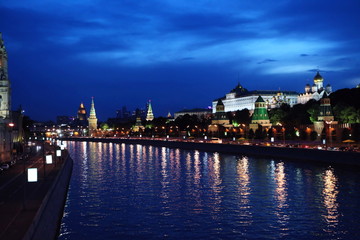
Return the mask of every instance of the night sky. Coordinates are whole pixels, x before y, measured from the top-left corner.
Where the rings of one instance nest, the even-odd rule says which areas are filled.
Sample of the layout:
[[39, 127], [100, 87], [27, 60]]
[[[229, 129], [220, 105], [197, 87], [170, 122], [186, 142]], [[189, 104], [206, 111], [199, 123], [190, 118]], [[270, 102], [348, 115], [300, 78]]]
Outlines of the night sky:
[[151, 99], [155, 117], [162, 116], [187, 108], [208, 107], [212, 100], [223, 96], [239, 83], [249, 90], [287, 90], [303, 92], [306, 83], [311, 83], [318, 67], [326, 84], [330, 83], [334, 89], [351, 88], [360, 83], [360, 0], [331, 1], [327, 0], [303, 1], [226, 0], [222, 1], [154, 0], [135, 1], [131, 0], [65, 0], [61, 1], [39, 0], [13, 0], [0, 2], [0, 27], [8, 52], [9, 76], [12, 86], [13, 110], [21, 104], [25, 110], [25, 114], [36, 120], [55, 120], [58, 115], [75, 116], [79, 103], [83, 101], [89, 113], [91, 97], [95, 98], [97, 117], [103, 121], [116, 115], [116, 110], [125, 105], [131, 110], [145, 107], [147, 101]]

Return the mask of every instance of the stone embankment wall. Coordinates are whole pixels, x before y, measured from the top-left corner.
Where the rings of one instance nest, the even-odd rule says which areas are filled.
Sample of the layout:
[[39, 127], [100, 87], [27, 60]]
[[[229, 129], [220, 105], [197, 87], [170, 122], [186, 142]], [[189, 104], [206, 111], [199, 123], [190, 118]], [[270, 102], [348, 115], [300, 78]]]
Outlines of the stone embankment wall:
[[53, 184], [47, 193], [32, 223], [23, 240], [57, 239], [59, 231], [64, 208], [67, 196], [67, 193], [72, 172], [73, 165], [73, 161], [69, 155], [68, 155], [60, 171]]
[[202, 151], [226, 153], [230, 154], [249, 155], [263, 157], [299, 160], [303, 161], [320, 162], [360, 166], [360, 152], [328, 151], [315, 149], [295, 148], [260, 146], [233, 144], [204, 143], [194, 142], [173, 141], [159, 140], [137, 139], [129, 139], [93, 138], [69, 138], [70, 141], [82, 141], [105, 142], [123, 143], [132, 144], [140, 144], [166, 147], [173, 148], [189, 149]]

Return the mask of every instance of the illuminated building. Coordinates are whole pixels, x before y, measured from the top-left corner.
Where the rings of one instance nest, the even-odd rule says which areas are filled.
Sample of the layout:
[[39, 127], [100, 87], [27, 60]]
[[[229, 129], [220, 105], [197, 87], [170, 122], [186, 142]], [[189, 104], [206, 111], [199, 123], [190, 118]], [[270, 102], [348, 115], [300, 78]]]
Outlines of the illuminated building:
[[144, 131], [145, 128], [142, 124], [142, 122], [140, 116], [137, 116], [135, 124], [132, 129], [134, 132], [140, 132]]
[[90, 114], [88, 119], [89, 135], [92, 136], [93, 136], [97, 129], [97, 121], [95, 109], [94, 104], [94, 98], [92, 98], [91, 108], [90, 110]]
[[334, 121], [334, 117], [331, 106], [330, 102], [330, 98], [326, 97], [322, 97], [324, 98], [320, 99], [320, 109], [318, 117], [319, 122], [320, 121]]
[[0, 118], [4, 119], [8, 119], [12, 116], [10, 116], [11, 106], [11, 89], [10, 82], [8, 76], [7, 56], [7, 52], [2, 38], [2, 34], [0, 32]]
[[80, 103], [80, 105], [77, 112], [77, 119], [81, 121], [85, 121], [86, 119], [86, 110], [83, 104], [84, 103]]
[[23, 140], [23, 132], [22, 125], [23, 111], [21, 108], [17, 111], [11, 111], [11, 86], [10, 81], [8, 75], [8, 65], [7, 52], [2, 38], [2, 34], [0, 32], [0, 162], [10, 161], [12, 157], [12, 151], [16, 150], [17, 146], [21, 147], [20, 146]]
[[229, 118], [227, 116], [223, 102], [222, 102], [220, 98], [216, 106], [216, 111], [214, 115], [215, 115], [212, 121], [212, 124], [226, 125], [230, 124]]
[[250, 111], [254, 111], [255, 102], [258, 98], [258, 96], [261, 96], [265, 102], [268, 108], [273, 108], [277, 107], [283, 103], [288, 103], [291, 107], [297, 103], [298, 93], [293, 91], [282, 91], [264, 90], [260, 90], [248, 91], [239, 84], [223, 97], [215, 100], [212, 103], [213, 109], [213, 113], [215, 113], [216, 106], [219, 99], [221, 99], [224, 105], [224, 111], [227, 112], [231, 111], [232, 112], [239, 110], [247, 109]]
[[334, 121], [334, 117], [333, 112], [331, 106], [330, 98], [326, 96], [324, 96], [324, 97], [320, 99], [320, 107], [319, 111], [318, 120], [317, 122], [314, 122], [314, 128], [318, 135], [322, 134], [324, 130], [325, 135], [325, 139], [326, 138], [331, 141], [333, 137], [332, 136], [334, 135], [333, 132], [340, 136], [338, 122], [339, 121]]
[[215, 109], [216, 111], [213, 118], [211, 123], [208, 127], [208, 131], [213, 133], [222, 130], [230, 128], [234, 127], [232, 126], [234, 125], [230, 124], [230, 121], [226, 114], [224, 105], [221, 99], [219, 99], [216, 105]]
[[256, 130], [260, 124], [263, 127], [271, 127], [272, 125], [270, 122], [267, 110], [267, 107], [265, 102], [261, 96], [259, 96], [255, 103], [255, 107], [250, 126], [250, 128]]
[[148, 108], [146, 117], [146, 121], [152, 121], [154, 118], [153, 112], [152, 110], [151, 101], [149, 100], [148, 104]]
[[311, 84], [306, 84], [305, 88], [305, 92], [299, 95], [298, 98], [298, 103], [304, 104], [310, 100], [314, 98], [317, 102], [319, 100], [324, 96], [328, 96], [332, 92], [332, 88], [330, 84], [328, 84], [324, 89], [323, 84], [323, 78], [318, 71], [313, 80], [314, 82], [312, 86], [309, 85]]
[[208, 109], [197, 108], [193, 109], [187, 109], [180, 111], [174, 113], [174, 118], [176, 119], [178, 117], [183, 116], [187, 114], [191, 116], [194, 115], [196, 115], [199, 119], [204, 118], [209, 118], [211, 115], [211, 109]]

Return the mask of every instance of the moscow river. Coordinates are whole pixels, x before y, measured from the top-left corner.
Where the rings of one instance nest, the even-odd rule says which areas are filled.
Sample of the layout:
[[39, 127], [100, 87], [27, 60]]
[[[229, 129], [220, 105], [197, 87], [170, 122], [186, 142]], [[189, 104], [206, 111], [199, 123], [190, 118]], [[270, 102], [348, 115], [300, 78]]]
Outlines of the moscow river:
[[59, 239], [84, 239], [88, 240], [103, 239], [360, 239], [360, 168], [341, 167], [317, 163], [306, 163], [276, 159], [255, 158], [250, 156], [232, 155], [148, 146], [112, 143], [68, 142], [68, 150], [74, 161], [74, 167], [61, 227]]

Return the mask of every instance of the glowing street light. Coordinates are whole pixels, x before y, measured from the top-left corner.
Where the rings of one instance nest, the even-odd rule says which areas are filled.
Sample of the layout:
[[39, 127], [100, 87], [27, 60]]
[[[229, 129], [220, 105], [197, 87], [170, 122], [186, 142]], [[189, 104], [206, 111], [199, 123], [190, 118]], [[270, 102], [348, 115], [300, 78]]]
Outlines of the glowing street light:
[[27, 181], [30, 182], [37, 182], [38, 180], [38, 173], [37, 168], [28, 168], [27, 171], [27, 177], [28, 175]]
[[46, 155], [46, 164], [52, 164], [53, 162], [52, 155]]

